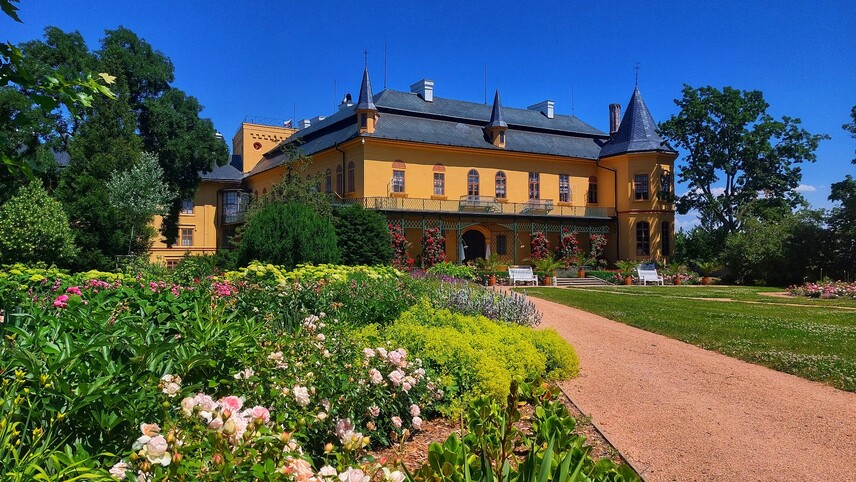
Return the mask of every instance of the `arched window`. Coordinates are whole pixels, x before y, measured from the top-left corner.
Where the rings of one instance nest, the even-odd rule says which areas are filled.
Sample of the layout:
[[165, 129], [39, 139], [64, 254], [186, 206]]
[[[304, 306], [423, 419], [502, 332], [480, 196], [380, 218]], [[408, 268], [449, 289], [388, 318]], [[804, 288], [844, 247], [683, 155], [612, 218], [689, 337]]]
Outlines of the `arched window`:
[[355, 192], [356, 188], [355, 181], [355, 166], [353, 161], [350, 161], [347, 166], [347, 179], [348, 191], [346, 191], [350, 193]]
[[496, 175], [495, 180], [495, 194], [496, 198], [503, 199], [507, 198], [506, 181], [506, 175], [503, 171], [499, 171]]
[[392, 186], [392, 192], [397, 193], [405, 193], [405, 170], [406, 166], [405, 163], [400, 160], [395, 160], [392, 164], [393, 171]]
[[593, 204], [598, 204], [597, 181], [597, 176], [589, 176], [588, 195], [588, 203]]
[[661, 223], [661, 231], [662, 253], [663, 256], [670, 256], [671, 252], [671, 236], [670, 223], [665, 221]]
[[570, 189], [569, 174], [559, 174], [559, 202], [570, 203]]
[[479, 175], [478, 170], [472, 169], [468, 172], [467, 183], [467, 196], [479, 196]]
[[332, 173], [331, 169], [328, 168], [325, 173], [325, 192], [329, 193], [332, 192]]
[[650, 227], [648, 221], [636, 221], [636, 232], [637, 256], [650, 256]]
[[536, 172], [529, 172], [529, 181], [528, 198], [531, 200], [540, 200], [540, 173]]
[[445, 195], [445, 169], [444, 165], [439, 163], [434, 165], [433, 169], [434, 195], [441, 196]]
[[341, 165], [336, 165], [336, 193], [340, 195], [344, 194], [343, 175], [343, 170]]

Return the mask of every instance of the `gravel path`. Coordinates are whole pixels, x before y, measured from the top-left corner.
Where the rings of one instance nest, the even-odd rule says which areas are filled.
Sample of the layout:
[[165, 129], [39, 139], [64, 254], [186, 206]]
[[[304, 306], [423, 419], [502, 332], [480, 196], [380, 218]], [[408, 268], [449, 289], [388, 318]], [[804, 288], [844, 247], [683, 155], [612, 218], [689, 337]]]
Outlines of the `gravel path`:
[[782, 480], [856, 480], [856, 394], [748, 363], [559, 304], [531, 298], [544, 315], [541, 326], [554, 328], [576, 348], [581, 361], [581, 376], [562, 384], [563, 389], [583, 412], [592, 416], [594, 423], [646, 480], [704, 481], [717, 480], [763, 481]]

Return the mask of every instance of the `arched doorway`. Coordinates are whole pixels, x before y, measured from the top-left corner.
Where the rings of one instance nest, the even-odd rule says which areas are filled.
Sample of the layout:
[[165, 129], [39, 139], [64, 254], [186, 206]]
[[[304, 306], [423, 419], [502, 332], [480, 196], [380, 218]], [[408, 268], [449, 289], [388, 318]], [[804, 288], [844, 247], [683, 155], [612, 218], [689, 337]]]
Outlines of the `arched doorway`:
[[477, 230], [472, 229], [463, 233], [462, 237], [464, 248], [464, 261], [471, 261], [476, 259], [485, 257], [486, 249], [486, 240], [484, 234]]

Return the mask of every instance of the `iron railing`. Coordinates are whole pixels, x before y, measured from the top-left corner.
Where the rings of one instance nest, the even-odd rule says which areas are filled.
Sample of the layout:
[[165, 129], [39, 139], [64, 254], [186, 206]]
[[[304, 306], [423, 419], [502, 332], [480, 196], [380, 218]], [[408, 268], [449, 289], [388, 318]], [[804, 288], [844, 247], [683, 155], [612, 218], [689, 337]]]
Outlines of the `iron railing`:
[[524, 203], [506, 202], [501, 202], [495, 198], [483, 196], [463, 196], [458, 200], [451, 200], [416, 198], [390, 197], [343, 198], [333, 197], [333, 203], [338, 205], [353, 204], [359, 204], [365, 208], [384, 211], [422, 212], [445, 213], [473, 213], [495, 215], [547, 216], [604, 219], [608, 219], [616, 216], [616, 208], [606, 207], [578, 206], [557, 205], [550, 199], [532, 200]]

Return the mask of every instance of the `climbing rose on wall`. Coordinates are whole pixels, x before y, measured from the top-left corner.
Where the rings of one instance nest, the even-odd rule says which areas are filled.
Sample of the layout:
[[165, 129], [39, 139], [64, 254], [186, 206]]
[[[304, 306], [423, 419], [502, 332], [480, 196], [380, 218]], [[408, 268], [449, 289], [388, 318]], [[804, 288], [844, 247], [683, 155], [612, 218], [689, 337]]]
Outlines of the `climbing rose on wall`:
[[579, 249], [579, 242], [577, 239], [577, 231], [570, 232], [567, 228], [563, 228], [561, 243], [560, 254], [562, 259], [566, 265], [571, 265], [571, 260], [576, 254]]
[[401, 225], [389, 223], [388, 226], [390, 234], [393, 251], [392, 265], [399, 270], [411, 270], [414, 260], [409, 256], [408, 251], [411, 245], [405, 238], [404, 231]]
[[422, 262], [423, 268], [428, 269], [438, 263], [445, 261], [445, 238], [439, 228], [429, 228], [424, 231], [422, 243], [423, 252], [422, 255]]
[[591, 244], [590, 254], [592, 258], [598, 261], [598, 263], [605, 262], [605, 260], [602, 260], [603, 251], [607, 243], [607, 236], [600, 234], [590, 234], [590, 246]]
[[549, 242], [544, 233], [539, 231], [540, 232], [534, 232], [531, 237], [531, 253], [530, 257], [534, 262], [549, 256]]

